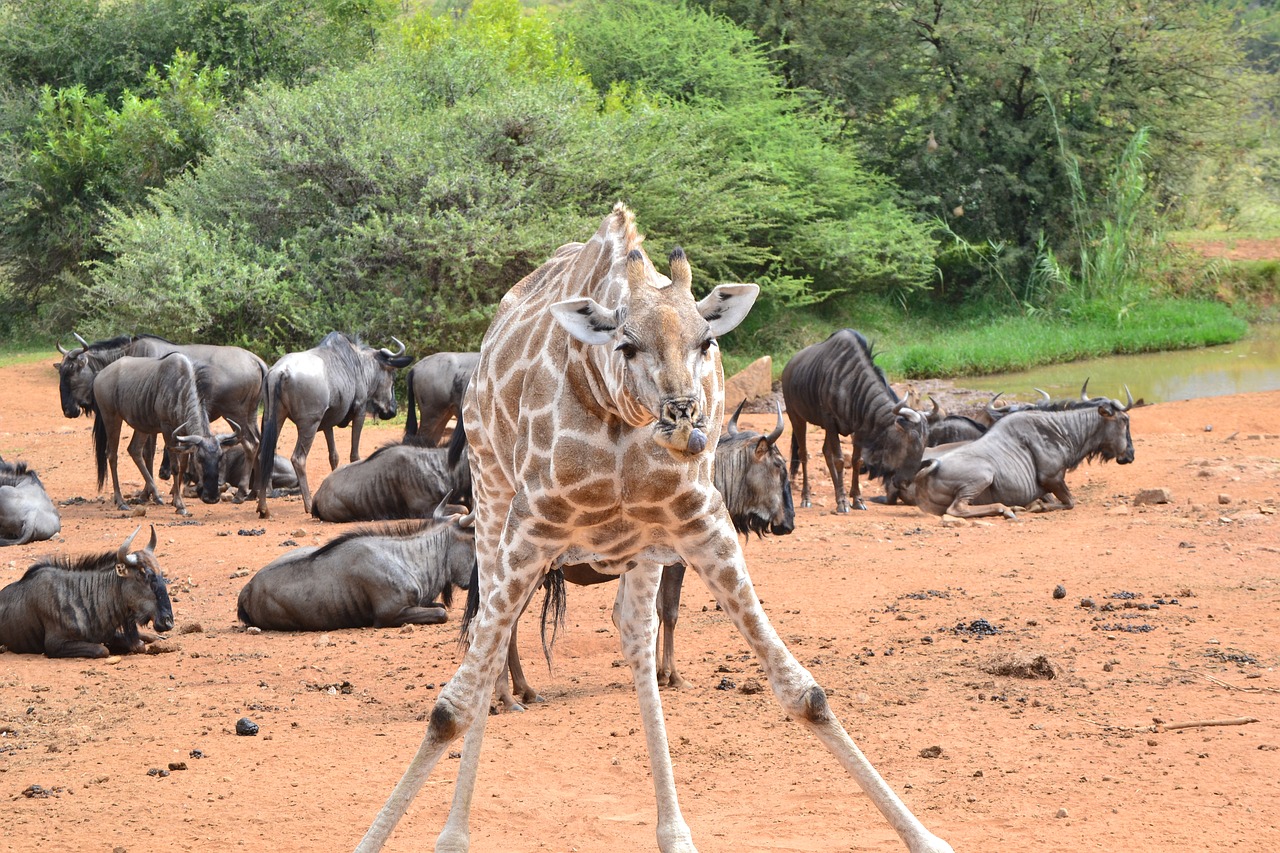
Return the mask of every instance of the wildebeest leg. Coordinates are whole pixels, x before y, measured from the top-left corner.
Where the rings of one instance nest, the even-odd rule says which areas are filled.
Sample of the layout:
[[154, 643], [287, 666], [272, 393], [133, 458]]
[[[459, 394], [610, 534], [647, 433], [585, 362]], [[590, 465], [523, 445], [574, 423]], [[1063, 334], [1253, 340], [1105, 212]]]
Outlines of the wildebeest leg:
[[692, 836], [679, 808], [656, 674], [654, 650], [657, 639], [656, 598], [662, 569], [655, 563], [643, 563], [621, 576], [613, 613], [614, 621], [619, 629], [623, 656], [631, 668], [649, 755], [657, 805], [657, 838], [659, 850], [665, 853], [695, 853]]
[[[360, 459], [359, 446], [364, 421], [366, 416], [365, 412], [361, 411], [352, 419], [351, 430], [350, 461], [355, 462]], [[332, 449], [333, 445], [330, 444], [333, 467], [336, 467], [336, 454]]]
[[[332, 470], [335, 470], [339, 463], [339, 458], [336, 446], [333, 428], [330, 427], [323, 430], [328, 452], [328, 460]], [[356, 433], [354, 427], [352, 433], [352, 439], [354, 444]]]
[[1065, 477], [1059, 477], [1057, 480], [1040, 484], [1046, 491], [1046, 496], [1051, 493], [1058, 503], [1049, 503], [1042, 498], [1027, 508], [1037, 512], [1044, 512], [1073, 509], [1075, 503], [1074, 498], [1070, 492], [1065, 481]]
[[806, 508], [812, 507], [811, 496], [807, 468], [808, 457], [806, 435], [807, 424], [805, 420], [794, 414], [789, 412], [788, 417], [792, 427], [791, 438], [791, 460], [789, 474], [790, 478], [794, 480], [798, 468], [801, 473], [801, 507]]
[[696, 548], [690, 548], [684, 555], [753, 650], [783, 711], [810, 729], [851, 775], [901, 837], [911, 853], [952, 853], [952, 848], [927, 830], [888, 785], [849, 736], [827, 703], [826, 694], [810, 673], [794, 657], [779, 637], [761, 606], [747, 573], [741, 551], [726, 541], [732, 530], [726, 521], [724, 534], [710, 536]]
[[972, 504], [973, 500], [978, 497], [991, 485], [992, 479], [989, 477], [982, 480], [968, 483], [959, 491], [946, 512], [951, 515], [964, 518], [981, 517], [999, 515], [1012, 519], [1016, 517], [1013, 509], [1005, 504], [997, 502], [985, 504]]
[[447, 612], [443, 606], [438, 604], [433, 604], [424, 606], [418, 605], [406, 606], [375, 615], [373, 627], [377, 628], [390, 627], [397, 627], [407, 624], [417, 624], [422, 625], [441, 624], [447, 621]]
[[[139, 499], [144, 502], [149, 499], [158, 504], [164, 504], [158, 492], [158, 488], [147, 463], [146, 452], [148, 446], [154, 449], [156, 438], [154, 434], [140, 433], [135, 431], [127, 446], [127, 452], [142, 475], [145, 485]], [[109, 459], [114, 482], [116, 474], [116, 455], [114, 448], [118, 446], [118, 438], [113, 444], [109, 437], [107, 446], [111, 449]], [[129, 509], [121, 499], [121, 495], [117, 483], [116, 490], [117, 506], [121, 509]]]
[[866, 506], [861, 496], [860, 487], [860, 478], [862, 446], [855, 435], [852, 442], [852, 456], [848, 466], [851, 472], [850, 491], [850, 499], [854, 507], [859, 510], [866, 510]]
[[[835, 429], [826, 429], [823, 447], [823, 452], [835, 490], [836, 502], [836, 512], [846, 514], [849, 510], [849, 503], [846, 496], [843, 478], [844, 462], [840, 434]], [[857, 468], [854, 466], [853, 472], [856, 492]], [[866, 509], [861, 504], [858, 509]]]
[[110, 653], [106, 645], [64, 636], [50, 636], [46, 635], [44, 643], [45, 655], [50, 658], [105, 658]]
[[117, 630], [107, 644], [109, 651], [116, 654], [125, 654], [144, 652], [145, 644], [137, 625], [125, 625], [122, 629]]
[[[175, 510], [179, 515], [189, 516], [190, 512], [186, 509], [183, 497], [183, 490], [187, 465], [190, 458], [190, 453], [186, 451], [172, 451], [171, 456], [176, 459], [173, 469], [174, 473], [172, 491], [172, 499]], [[166, 445], [170, 443], [166, 439]]]
[[[300, 491], [303, 501], [305, 514], [310, 514], [312, 498], [306, 475], [306, 461], [315, 437], [317, 427], [313, 424], [303, 425], [298, 423], [297, 428], [298, 432], [295, 447], [290, 460], [299, 483]], [[332, 449], [332, 430], [328, 428], [325, 432]], [[270, 483], [259, 483], [259, 489], [269, 489]], [[331, 461], [336, 460], [336, 454], [332, 454]], [[260, 503], [263, 492], [260, 491]]]
[[688, 683], [677, 672], [674, 655], [674, 630], [678, 619], [682, 585], [686, 567], [682, 564], [674, 564], [663, 567], [657, 598], [657, 609], [659, 620], [660, 664], [657, 671], [657, 681], [660, 686], [669, 686], [677, 689], [687, 687]]

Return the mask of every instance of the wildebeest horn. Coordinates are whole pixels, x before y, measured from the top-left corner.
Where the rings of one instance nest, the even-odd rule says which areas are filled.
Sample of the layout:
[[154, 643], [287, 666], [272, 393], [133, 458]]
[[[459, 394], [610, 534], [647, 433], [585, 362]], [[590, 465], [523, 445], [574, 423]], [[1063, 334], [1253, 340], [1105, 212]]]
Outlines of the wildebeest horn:
[[777, 413], [777, 420], [775, 429], [766, 435], [765, 439], [768, 444], [773, 445], [781, 437], [784, 426], [783, 421], [782, 406], [780, 401], [775, 400], [775, 404]]
[[917, 421], [921, 419], [920, 414], [910, 407], [907, 400], [902, 400], [895, 405], [892, 411], [895, 417], [907, 413], [903, 416], [909, 417], [912, 421]]
[[1002, 396], [1003, 392], [997, 392], [986, 405], [984, 409], [986, 413], [994, 422], [1005, 414], [994, 406], [999, 397]]
[[460, 527], [473, 527], [475, 518], [474, 510], [459, 518], [457, 522]]
[[230, 418], [224, 416], [224, 420], [231, 426], [233, 430], [236, 434], [240, 434], [242, 430], [241, 426], [236, 422]]
[[56, 344], [57, 349], [61, 355], [65, 356], [69, 354], [69, 350], [62, 347], [59, 340]]
[[936, 399], [930, 394], [926, 394], [932, 406], [932, 410], [928, 413], [927, 418], [931, 423], [946, 417], [946, 413]]
[[1087, 395], [1087, 389], [1089, 378], [1086, 378], [1082, 386], [1081, 393], [1081, 400], [1086, 401], [1089, 399]]
[[[119, 548], [117, 552], [117, 564], [130, 563], [128, 559], [129, 555], [129, 547], [136, 536], [141, 529], [141, 524], [135, 530], [123, 543]], [[152, 529], [152, 536], [155, 537], [154, 526]]]
[[737, 424], [738, 418], [745, 406], [746, 398], [744, 398], [739, 404], [726, 426], [727, 433], [731, 435], [738, 433], [739, 429]]
[[1034, 388], [1034, 390], [1041, 395], [1043, 399], [1042, 402], [1049, 403], [1052, 399], [1050, 394], [1044, 390], [1040, 388]]
[[73, 331], [73, 336], [81, 345], [85, 350], [89, 349], [91, 345], [82, 337], [78, 333]]
[[406, 350], [406, 345], [394, 336], [391, 336], [391, 340], [398, 348], [395, 352], [385, 347], [380, 350], [381, 353], [389, 357], [396, 357], [404, 354]]
[[150, 538], [145, 550], [153, 553], [158, 541], [154, 523], [151, 527], [151, 531]]
[[1134, 399], [1128, 386], [1125, 383], [1124, 388], [1126, 393], [1127, 403], [1120, 409], [1123, 411], [1127, 411], [1134, 406]]

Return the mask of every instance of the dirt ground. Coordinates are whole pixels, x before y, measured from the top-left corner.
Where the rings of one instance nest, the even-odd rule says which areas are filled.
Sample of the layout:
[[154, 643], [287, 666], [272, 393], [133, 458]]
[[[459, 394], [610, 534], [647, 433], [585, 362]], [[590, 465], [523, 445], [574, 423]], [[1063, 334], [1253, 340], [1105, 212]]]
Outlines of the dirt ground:
[[[837, 517], [825, 466], [813, 470], [818, 506], [798, 510], [794, 535], [750, 541], [746, 552], [756, 586], [781, 635], [827, 689], [833, 710], [884, 776], [923, 821], [959, 851], [1270, 851], [1280, 849], [1280, 426], [1280, 392], [1158, 404], [1131, 413], [1136, 463], [1084, 465], [1068, 478], [1080, 504], [1075, 511], [955, 526], [900, 505]], [[113, 509], [95, 490], [89, 422], [61, 417], [53, 361], [0, 368], [0, 456], [30, 462], [62, 508], [61, 537], [0, 552], [0, 584], [16, 580], [35, 556], [111, 551], [142, 521], [157, 524], [159, 557], [171, 584], [177, 626], [152, 654], [95, 661], [0, 654], [0, 851], [342, 851], [354, 847], [417, 748], [434, 698], [458, 664], [456, 611], [447, 625], [310, 634], [248, 633], [235, 621], [235, 598], [247, 576], [294, 545], [322, 543], [341, 529], [304, 516], [299, 497], [275, 501], [273, 518], [260, 522], [250, 505], [192, 503], [190, 520], [153, 506], [142, 519]], [[569, 590], [569, 617], [548, 672], [528, 616], [522, 638], [530, 675], [548, 701], [489, 722], [471, 827], [474, 850], [626, 851], [654, 849], [654, 796], [633, 692], [608, 613], [614, 590], [607, 585]], [[662, 692], [682, 806], [702, 853], [750, 851], [893, 851], [904, 849], [864, 795], [811, 735], [781, 712], [740, 637], [691, 573], [677, 635], [678, 664], [692, 687]], [[391, 840], [390, 851], [431, 850], [453, 792], [457, 755], [444, 759]], [[365, 454], [398, 432], [386, 426], [366, 431]], [[1168, 504], [1134, 505], [1143, 489], [1168, 489]], [[322, 451], [309, 464], [314, 484], [328, 471]], [[260, 725], [258, 736], [236, 736], [241, 716]], [[124, 460], [126, 490], [142, 482]], [[747, 415], [748, 426], [766, 426], [769, 415]]]

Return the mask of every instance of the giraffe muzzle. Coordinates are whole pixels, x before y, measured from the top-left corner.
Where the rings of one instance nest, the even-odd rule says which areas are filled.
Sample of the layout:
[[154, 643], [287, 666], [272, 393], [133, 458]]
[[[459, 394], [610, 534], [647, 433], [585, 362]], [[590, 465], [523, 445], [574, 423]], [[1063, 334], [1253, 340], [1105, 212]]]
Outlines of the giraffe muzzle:
[[661, 446], [676, 452], [693, 455], [699, 454], [706, 449], [708, 442], [705, 419], [701, 417], [701, 408], [697, 400], [690, 398], [679, 398], [663, 403], [662, 416], [655, 427], [655, 439]]

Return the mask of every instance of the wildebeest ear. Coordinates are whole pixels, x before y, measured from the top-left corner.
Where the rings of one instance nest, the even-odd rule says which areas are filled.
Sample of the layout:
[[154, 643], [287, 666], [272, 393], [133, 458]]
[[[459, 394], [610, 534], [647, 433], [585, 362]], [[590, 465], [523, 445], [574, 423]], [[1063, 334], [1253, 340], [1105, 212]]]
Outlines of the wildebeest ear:
[[221, 447], [228, 447], [241, 443], [241, 435], [238, 433], [233, 433], [235, 434], [219, 436], [218, 440]]
[[619, 311], [606, 308], [592, 299], [586, 297], [554, 303], [549, 309], [560, 326], [578, 341], [590, 345], [602, 345], [611, 341], [620, 323]]
[[702, 317], [710, 324], [712, 336], [718, 337], [731, 331], [741, 323], [753, 305], [759, 293], [759, 287], [755, 284], [720, 284], [709, 295], [697, 303], [697, 308]]

